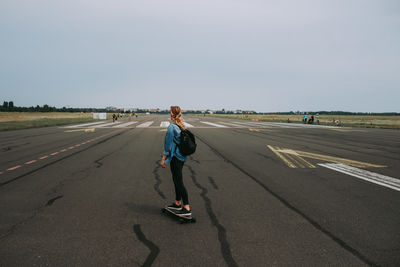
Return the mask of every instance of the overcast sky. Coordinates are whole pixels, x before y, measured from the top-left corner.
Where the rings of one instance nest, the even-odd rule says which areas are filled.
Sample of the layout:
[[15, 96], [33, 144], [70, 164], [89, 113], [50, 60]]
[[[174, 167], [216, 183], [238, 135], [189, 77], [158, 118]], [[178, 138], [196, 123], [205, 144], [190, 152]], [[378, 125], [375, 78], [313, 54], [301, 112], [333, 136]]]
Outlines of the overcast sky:
[[336, 0], [332, 1], [314, 0], [197, 0], [142, 0], [70, 0], [66, 1], [42, 0], [0, 0], [0, 101], [13, 100], [16, 106], [42, 105], [80, 107], [152, 107], [167, 108], [172, 105], [179, 105], [185, 109], [246, 109], [260, 111], [285, 111], [338, 110], [372, 112], [400, 111], [400, 0]]

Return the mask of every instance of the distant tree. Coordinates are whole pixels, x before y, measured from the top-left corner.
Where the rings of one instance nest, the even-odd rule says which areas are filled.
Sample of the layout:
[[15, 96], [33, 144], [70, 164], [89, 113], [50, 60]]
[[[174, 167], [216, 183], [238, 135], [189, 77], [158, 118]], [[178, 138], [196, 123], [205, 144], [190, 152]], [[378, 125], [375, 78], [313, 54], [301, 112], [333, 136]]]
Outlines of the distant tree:
[[14, 104], [13, 101], [10, 101], [8, 104], [8, 105], [10, 109], [14, 108]]
[[3, 104], [3, 108], [7, 109], [9, 107], [9, 103], [6, 101], [4, 101]]

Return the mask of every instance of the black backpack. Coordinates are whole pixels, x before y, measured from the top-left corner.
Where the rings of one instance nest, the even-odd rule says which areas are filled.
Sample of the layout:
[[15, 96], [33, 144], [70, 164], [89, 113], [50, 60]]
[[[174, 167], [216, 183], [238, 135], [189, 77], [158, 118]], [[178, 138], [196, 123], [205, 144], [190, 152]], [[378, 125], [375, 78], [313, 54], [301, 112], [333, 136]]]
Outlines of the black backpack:
[[195, 139], [195, 137], [189, 130], [185, 129], [186, 130], [181, 130], [180, 140], [179, 149], [181, 153], [183, 156], [187, 156], [193, 154], [196, 150], [197, 145]]

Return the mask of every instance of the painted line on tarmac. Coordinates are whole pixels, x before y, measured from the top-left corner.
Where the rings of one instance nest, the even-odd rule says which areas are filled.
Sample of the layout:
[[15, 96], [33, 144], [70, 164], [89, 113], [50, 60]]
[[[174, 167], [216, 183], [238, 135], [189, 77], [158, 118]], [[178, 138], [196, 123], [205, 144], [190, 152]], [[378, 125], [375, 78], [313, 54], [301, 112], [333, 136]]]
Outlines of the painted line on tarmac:
[[[82, 145], [87, 144], [98, 139], [105, 137], [113, 133], [111, 132], [112, 133], [105, 134], [101, 136], [91, 139], [79, 144], [74, 145], [76, 146], [71, 146], [67, 148], [62, 149], [59, 151], [51, 153], [52, 154], [42, 156], [37, 159], [31, 160], [24, 163], [24, 165], [31, 165], [35, 163], [39, 160], [43, 160], [48, 158], [51, 156], [55, 156], [59, 154], [68, 151], [66, 150], [71, 150]], [[8, 171], [13, 171], [22, 167], [22, 165], [16, 165], [18, 166], [11, 167], [5, 170]], [[4, 173], [3, 171], [0, 171], [0, 175]]]
[[344, 164], [322, 163], [318, 164], [318, 165], [335, 171], [350, 175], [357, 178], [373, 183], [392, 189], [400, 192], [400, 180], [395, 178], [383, 175], [369, 171], [350, 166]]
[[153, 121], [149, 121], [144, 123], [143, 123], [137, 126], [137, 128], [146, 128], [153, 124]]
[[113, 128], [121, 128], [129, 126], [133, 124], [137, 123], [137, 121], [132, 121], [134, 122], [129, 122], [125, 123], [112, 127]]
[[332, 130], [340, 132], [366, 132], [366, 130], [359, 130], [347, 129], [343, 129], [342, 129], [333, 128], [329, 130]]
[[12, 171], [17, 169], [23, 166], [19, 165], [18, 165], [7, 169], [7, 171]]
[[288, 167], [293, 168], [297, 168], [293, 163], [278, 151], [278, 150], [273, 147], [269, 145], [266, 146], [275, 154], [285, 162]]
[[231, 123], [230, 123], [219, 121], [219, 123], [231, 126], [237, 128], [244, 128], [244, 126], [242, 125]]
[[110, 122], [108, 123], [101, 124], [99, 125], [93, 126], [93, 128], [101, 128], [106, 126], [119, 124], [121, 122]]
[[[274, 152], [278, 152], [279, 154], [292, 155], [303, 158], [310, 158], [322, 161], [333, 163], [340, 163], [351, 166], [355, 167], [364, 168], [381, 168], [386, 167], [388, 166], [368, 163], [349, 159], [330, 156], [296, 150], [275, 147]], [[272, 146], [266, 145], [272, 150]]]
[[335, 242], [341, 247], [349, 252], [355, 256], [366, 264], [372, 266], [378, 266], [376, 264], [356, 249], [352, 247], [343, 240], [341, 239], [332, 232], [325, 228], [315, 220], [308, 216], [308, 215], [292, 204], [282, 196], [274, 191], [261, 181], [262, 180], [254, 176], [244, 169], [239, 164], [234, 162], [229, 158], [213, 147], [205, 141], [197, 134], [196, 138], [209, 147], [214, 153], [222, 158], [236, 168], [241, 172], [247, 176], [262, 188], [273, 196], [288, 208], [299, 215], [312, 225], [315, 228], [320, 231], [324, 234], [329, 238]]
[[160, 125], [160, 127], [165, 128], [167, 128], [170, 124], [170, 122], [166, 121], [162, 121]]
[[66, 128], [75, 128], [89, 126], [98, 124], [102, 124], [105, 122], [95, 122], [91, 123], [88, 123], [75, 125], [63, 127]]
[[200, 120], [201, 123], [213, 126], [220, 128], [227, 128], [227, 126], [219, 124], [209, 122], [201, 121]]
[[189, 127], [193, 128], [194, 126], [188, 123], [184, 122], [182, 123], [186, 126], [185, 127], [189, 128]]
[[95, 130], [95, 128], [86, 128], [81, 129], [69, 130], [63, 131], [68, 133], [73, 132], [94, 132]]

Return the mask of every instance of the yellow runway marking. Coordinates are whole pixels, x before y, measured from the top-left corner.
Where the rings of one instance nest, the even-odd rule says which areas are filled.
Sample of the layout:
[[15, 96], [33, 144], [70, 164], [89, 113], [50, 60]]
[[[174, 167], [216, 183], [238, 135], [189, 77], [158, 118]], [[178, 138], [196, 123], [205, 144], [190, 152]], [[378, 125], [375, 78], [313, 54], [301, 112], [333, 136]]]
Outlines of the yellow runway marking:
[[166, 132], [168, 130], [166, 129], [161, 129], [160, 132]]
[[259, 131], [261, 130], [253, 128], [249, 128], [249, 131], [261, 132]]
[[[273, 147], [269, 145], [266, 146], [286, 163], [290, 168], [316, 168], [316, 166], [304, 159], [297, 153], [293, 150], [286, 149], [282, 149], [278, 147]], [[285, 155], [282, 154], [283, 151]], [[286, 152], [290, 151], [290, 153]]]
[[93, 132], [96, 130], [93, 128], [89, 128], [87, 129], [83, 129], [69, 130], [63, 131], [66, 132]]
[[326, 162], [340, 163], [351, 166], [355, 167], [364, 168], [372, 167], [373, 168], [380, 168], [388, 166], [374, 164], [353, 160], [325, 155], [313, 153], [296, 150], [286, 149], [281, 149], [277, 147], [273, 147], [269, 145], [267, 145], [272, 151], [282, 159], [283, 156], [285, 159], [285, 164], [287, 161], [283, 154], [287, 157], [289, 157], [289, 155], [294, 156], [294, 159], [299, 160], [304, 164], [310, 168], [317, 168], [315, 166], [304, 159], [305, 158], [310, 158]]
[[275, 149], [272, 146], [268, 145], [267, 145], [270, 150], [274, 153], [280, 158], [291, 168], [297, 168], [294, 164], [280, 153]]

